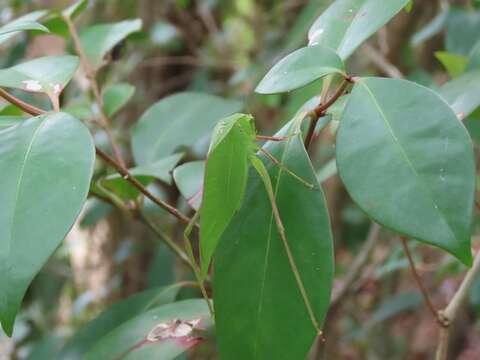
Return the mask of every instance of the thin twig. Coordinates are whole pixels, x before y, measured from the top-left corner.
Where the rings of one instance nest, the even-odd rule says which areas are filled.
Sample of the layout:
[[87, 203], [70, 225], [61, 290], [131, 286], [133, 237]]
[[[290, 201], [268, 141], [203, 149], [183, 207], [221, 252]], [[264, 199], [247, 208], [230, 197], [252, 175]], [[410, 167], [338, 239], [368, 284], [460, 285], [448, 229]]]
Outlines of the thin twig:
[[103, 99], [101, 95], [97, 80], [96, 79], [97, 72], [90, 63], [82, 47], [80, 39], [74, 23], [69, 16], [64, 16], [64, 19], [68, 27], [76, 52], [79, 56], [81, 65], [90, 83], [101, 119], [101, 126], [105, 131], [110, 144], [116, 161], [126, 168], [126, 166], [121, 154], [120, 148], [115, 139], [112, 129], [110, 120], [105, 113]]
[[442, 327], [444, 325], [438, 311], [431, 300], [427, 290], [424, 285], [417, 271], [407, 243], [407, 238], [401, 235], [400, 239], [406, 256], [408, 260], [410, 269], [413, 277], [423, 297], [425, 303], [432, 314], [437, 320]]
[[367, 43], [363, 45], [362, 49], [364, 53], [372, 62], [374, 64], [386, 75], [393, 78], [404, 79], [405, 77], [399, 69], [394, 65], [387, 60], [384, 55], [372, 46]]
[[342, 300], [349, 291], [352, 285], [361, 273], [362, 268], [366, 265], [372, 251], [379, 239], [380, 229], [381, 231], [381, 226], [376, 223], [372, 222], [368, 233], [367, 238], [359, 252], [356, 256], [351, 266], [349, 271], [346, 276], [345, 276], [341, 287], [333, 294], [333, 298], [331, 304], [331, 308], [338, 306]]
[[122, 177], [136, 188], [143, 194], [153, 202], [174, 216], [178, 219], [187, 224], [189, 223], [191, 219], [177, 210], [176, 208], [165, 202], [153, 194], [142, 184], [133, 176], [130, 173], [127, 169], [117, 162], [102, 150], [96, 147], [96, 154], [106, 162], [109, 165], [115, 169]]
[[459, 310], [464, 304], [474, 280], [480, 270], [480, 250], [478, 250], [476, 254], [472, 268], [470, 268], [457, 291], [448, 305], [444, 310], [440, 311], [440, 315], [443, 317], [445, 325], [440, 329], [440, 334], [436, 356], [436, 360], [446, 360], [448, 353], [448, 347], [451, 323], [455, 320]]
[[47, 113], [46, 112], [46, 111], [38, 108], [21, 100], [14, 96], [9, 93], [2, 88], [0, 88], [0, 96], [10, 103], [18, 107], [24, 111], [25, 112], [31, 115], [36, 116]]
[[304, 143], [307, 150], [312, 142], [316, 125], [319, 119], [325, 115], [325, 111], [330, 107], [337, 101], [339, 97], [343, 95], [349, 84], [353, 83], [352, 77], [346, 76], [343, 82], [329, 100], [319, 105], [307, 114], [310, 115], [311, 119], [309, 127]]
[[186, 253], [166, 234], [157, 227], [157, 226], [143, 211], [139, 210], [138, 213], [140, 220], [146, 224], [159, 238], [163, 240], [163, 241], [180, 259], [193, 270], [194, 269], [192, 264]]

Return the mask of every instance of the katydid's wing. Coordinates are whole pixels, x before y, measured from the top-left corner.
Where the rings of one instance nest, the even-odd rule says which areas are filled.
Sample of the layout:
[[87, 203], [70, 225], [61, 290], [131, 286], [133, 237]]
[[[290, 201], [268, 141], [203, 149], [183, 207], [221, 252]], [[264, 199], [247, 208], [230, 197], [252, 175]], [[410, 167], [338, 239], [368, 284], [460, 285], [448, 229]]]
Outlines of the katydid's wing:
[[253, 119], [250, 115], [235, 114], [219, 122], [215, 128], [206, 164], [201, 213], [200, 234], [201, 273], [204, 277], [207, 273], [210, 262], [220, 238], [233, 216], [240, 206], [244, 194], [248, 172], [248, 157], [252, 150], [252, 146], [255, 136], [255, 131], [253, 127]]

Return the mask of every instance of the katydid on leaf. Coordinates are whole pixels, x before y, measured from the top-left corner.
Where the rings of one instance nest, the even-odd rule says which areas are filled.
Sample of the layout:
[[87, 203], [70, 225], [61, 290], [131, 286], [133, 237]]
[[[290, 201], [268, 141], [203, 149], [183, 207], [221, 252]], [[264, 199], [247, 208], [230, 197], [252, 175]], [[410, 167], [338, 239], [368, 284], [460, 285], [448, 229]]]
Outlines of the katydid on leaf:
[[[249, 165], [253, 166], [261, 178], [272, 205], [272, 215], [287, 255], [293, 273], [313, 325], [320, 332], [319, 324], [316, 319], [295, 261], [287, 241], [283, 225], [275, 199], [275, 192], [270, 178], [264, 164], [257, 156], [257, 150], [281, 169], [307, 187], [314, 190], [314, 185], [302, 179], [287, 168], [269, 152], [255, 143], [255, 140], [285, 141], [300, 133], [300, 126], [294, 126], [294, 133], [281, 138], [257, 137], [253, 117], [245, 114], [236, 114], [220, 121], [214, 130], [206, 164], [204, 187], [201, 206], [184, 233], [185, 245], [201, 289], [213, 317], [213, 310], [204, 287], [203, 282], [208, 272], [209, 265], [222, 234], [241, 205], [245, 191], [248, 174]], [[196, 263], [189, 239], [189, 235], [200, 214], [200, 268]], [[301, 123], [297, 121], [294, 125]]]

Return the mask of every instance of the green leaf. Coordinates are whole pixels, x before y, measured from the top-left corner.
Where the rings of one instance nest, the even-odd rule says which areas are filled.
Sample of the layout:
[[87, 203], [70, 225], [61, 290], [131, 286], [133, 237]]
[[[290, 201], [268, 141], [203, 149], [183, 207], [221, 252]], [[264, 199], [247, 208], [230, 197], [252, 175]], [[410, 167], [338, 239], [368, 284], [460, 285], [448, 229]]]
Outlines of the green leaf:
[[439, 90], [439, 92], [451, 106], [456, 114], [460, 114], [464, 117], [469, 116], [476, 108], [480, 106], [480, 70], [469, 72], [459, 77], [444, 84]]
[[176, 339], [172, 338], [156, 341], [145, 341], [147, 336], [156, 325], [175, 320], [189, 321], [201, 318], [200, 327], [209, 328], [211, 324], [207, 306], [204, 300], [197, 299], [181, 301], [158, 307], [142, 314], [126, 322], [100, 339], [96, 345], [86, 354], [85, 360], [112, 360], [122, 358], [133, 360], [153, 359], [172, 360], [200, 342], [200, 338], [194, 336], [190, 337], [183, 337]]
[[[145, 186], [148, 186], [155, 178], [169, 185], [171, 184], [171, 173], [183, 156], [185, 154], [179, 153], [149, 164], [142, 165], [128, 170], [132, 175]], [[134, 199], [140, 195], [139, 190], [118, 174], [113, 174], [102, 180], [102, 185], [106, 188], [112, 191], [123, 198], [130, 199]]]
[[203, 181], [205, 172], [205, 161], [196, 161], [183, 164], [175, 169], [173, 172], [173, 177], [178, 188], [183, 197], [187, 200], [188, 204], [194, 209], [198, 211], [200, 207], [202, 198]]
[[57, 360], [79, 360], [83, 359], [87, 352], [102, 338], [126, 322], [141, 314], [146, 312], [151, 309], [174, 301], [177, 294], [180, 288], [177, 284], [172, 286], [152, 289], [133, 295], [126, 299], [114, 304], [89, 323], [84, 326], [64, 345]]
[[293, 52], [278, 62], [266, 75], [258, 85], [255, 91], [262, 94], [270, 94], [290, 91], [304, 86], [327, 75], [337, 73], [344, 74], [344, 66], [342, 61], [334, 51], [326, 47], [319, 45], [302, 48]]
[[235, 114], [219, 122], [215, 128], [210, 149], [206, 163], [201, 210], [200, 229], [200, 254], [201, 272], [203, 276], [207, 275], [210, 262], [221, 236], [227, 227], [235, 213], [239, 208], [244, 195], [248, 172], [248, 159], [253, 150], [253, 143], [255, 139], [255, 130], [252, 116], [241, 114]]
[[439, 52], [435, 52], [435, 56], [442, 64], [446, 69], [448, 73], [452, 78], [456, 78], [464, 73], [467, 65], [468, 59], [466, 56], [454, 54], [451, 53], [438, 51]]
[[80, 0], [76, 1], [62, 12], [62, 15], [67, 18], [74, 19], [79, 15], [87, 8], [89, 1], [87, 0]]
[[74, 222], [86, 198], [90, 184], [95, 156], [93, 142], [87, 129], [79, 121], [64, 113], [56, 113], [29, 119], [19, 125], [0, 132], [0, 173], [2, 173], [2, 190], [0, 194], [0, 276], [0, 320], [7, 335], [12, 333], [14, 320], [25, 292], [30, 282], [62, 240]]
[[337, 0], [317, 19], [310, 29], [308, 36], [310, 45], [320, 44], [334, 49], [339, 55], [344, 60], [350, 56], [359, 45], [366, 40], [384, 25], [408, 4], [409, 0]]
[[399, 233], [446, 250], [467, 265], [471, 264], [470, 234], [475, 184], [475, 166], [471, 141], [466, 130], [449, 106], [432, 90], [405, 80], [374, 78], [366, 78], [358, 81], [355, 85], [340, 123], [337, 138], [337, 164], [339, 173], [353, 200], [375, 221]]
[[126, 105], [133, 95], [135, 91], [135, 87], [127, 83], [120, 83], [105, 88], [103, 95], [104, 109], [107, 116], [111, 117], [117, 113], [120, 109]]
[[241, 109], [242, 105], [239, 101], [227, 100], [203, 93], [184, 92], [169, 96], [157, 102], [145, 112], [134, 127], [132, 137], [132, 148], [135, 160], [139, 164], [149, 163], [158, 159], [169, 155], [181, 147], [189, 147], [195, 144], [199, 140], [210, 135], [218, 120], [231, 114]]
[[[273, 217], [272, 206], [261, 178], [255, 171], [250, 171], [243, 203], [223, 235], [215, 254], [214, 299], [218, 342], [221, 358], [230, 360], [305, 359], [317, 333], [310, 319], [293, 273]], [[316, 186], [313, 190], [277, 166], [262, 157], [271, 178], [287, 240], [318, 322], [322, 323], [329, 304], [333, 273], [333, 245], [325, 199], [319, 186], [299, 132], [298, 124], [287, 126], [275, 136], [293, 135], [288, 140], [281, 142], [269, 142], [264, 147], [291, 171], [306, 181]]]
[[473, 12], [457, 7], [452, 7], [449, 13], [447, 22], [446, 43], [446, 48], [448, 52], [467, 56], [475, 44], [479, 40], [478, 35], [480, 32], [480, 12]]
[[83, 29], [79, 34], [82, 47], [90, 63], [95, 69], [99, 69], [103, 65], [106, 56], [114, 47], [131, 34], [140, 31], [142, 27], [142, 21], [138, 19], [113, 23], [96, 25]]
[[466, 69], [467, 71], [476, 70], [480, 70], [480, 41], [477, 42], [477, 43], [472, 49], [468, 57], [468, 63]]
[[47, 14], [47, 11], [42, 10], [40, 11], [35, 11], [20, 17], [1, 27], [0, 28], [0, 45], [1, 45], [17, 35], [19, 31], [30, 30], [37, 30], [47, 32], [49, 32], [48, 28], [38, 23], [37, 20], [38, 20]]
[[19, 89], [24, 91], [36, 93], [43, 93], [49, 96], [52, 101], [57, 101], [66, 84], [70, 81], [79, 65], [79, 59], [74, 56], [49, 56], [31, 60], [9, 68], [0, 70], [0, 86]]
[[20, 123], [25, 120], [25, 117], [21, 116], [0, 116], [0, 131], [5, 129], [16, 125]]

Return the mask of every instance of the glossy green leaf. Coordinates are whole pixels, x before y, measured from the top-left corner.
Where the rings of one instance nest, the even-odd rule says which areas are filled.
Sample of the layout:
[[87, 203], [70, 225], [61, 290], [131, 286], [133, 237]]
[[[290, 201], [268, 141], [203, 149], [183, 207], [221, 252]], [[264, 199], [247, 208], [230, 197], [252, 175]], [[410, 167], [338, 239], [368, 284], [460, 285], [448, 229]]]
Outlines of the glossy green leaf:
[[207, 306], [204, 300], [196, 299], [176, 302], [155, 308], [144, 313], [124, 323], [100, 339], [96, 345], [87, 353], [85, 360], [113, 360], [117, 359], [132, 360], [158, 359], [167, 360], [172, 360], [192, 347], [198, 344], [201, 340], [196, 333], [191, 336], [174, 339], [167, 339], [151, 342], [145, 341], [147, 336], [156, 325], [177, 319], [185, 321], [201, 319], [200, 327], [207, 328], [211, 326], [211, 322]]
[[21, 301], [30, 282], [62, 240], [74, 222], [86, 198], [89, 189], [95, 155], [93, 142], [88, 131], [79, 121], [64, 113], [56, 113], [29, 119], [19, 125], [0, 132], [0, 170], [2, 174], [0, 198], [0, 276], [0, 320], [6, 333], [12, 334], [14, 318], [20, 307]]
[[134, 127], [132, 137], [132, 148], [135, 160], [139, 164], [149, 163], [171, 154], [179, 148], [192, 146], [200, 139], [210, 135], [218, 120], [231, 114], [241, 109], [242, 105], [239, 101], [226, 100], [209, 94], [190, 92], [185, 92], [169, 96], [156, 103], [145, 112]]
[[467, 265], [471, 265], [470, 232], [475, 184], [475, 167], [471, 141], [466, 130], [447, 104], [432, 90], [405, 80], [374, 78], [368, 78], [357, 81], [340, 123], [337, 138], [337, 164], [339, 173], [353, 200], [375, 221], [397, 232], [444, 249]]
[[0, 116], [0, 131], [18, 124], [25, 120], [25, 117], [21, 116]]
[[343, 74], [344, 70], [343, 62], [335, 52], [329, 48], [319, 45], [302, 48], [293, 52], [278, 62], [266, 75], [258, 85], [255, 91], [262, 94], [270, 94], [290, 91], [304, 86], [318, 79], [330, 74], [338, 73]]
[[210, 262], [221, 236], [241, 204], [245, 190], [248, 173], [249, 156], [253, 153], [253, 143], [255, 139], [255, 130], [252, 116], [241, 114], [235, 114], [219, 122], [215, 128], [206, 164], [201, 210], [200, 231], [200, 247], [201, 271], [204, 276], [208, 273]]
[[87, 352], [102, 338], [126, 322], [147, 311], [162, 305], [173, 302], [180, 288], [177, 284], [168, 287], [151, 289], [134, 295], [113, 305], [106, 310], [93, 320], [81, 328], [65, 345], [62, 349], [57, 359], [60, 360], [79, 360], [83, 359]]
[[320, 44], [334, 49], [339, 55], [344, 60], [350, 56], [358, 46], [366, 40], [383, 26], [394, 16], [406, 6], [409, 0], [337, 0], [317, 19], [310, 29], [308, 36], [310, 45]]
[[87, 0], [77, 0], [62, 12], [62, 16], [72, 19], [76, 18], [79, 15], [87, 8], [89, 1]]
[[175, 169], [173, 172], [173, 177], [178, 188], [183, 197], [187, 200], [188, 203], [193, 209], [198, 210], [201, 204], [202, 198], [203, 181], [205, 172], [205, 161], [196, 161], [183, 164]]
[[35, 11], [20, 17], [6, 24], [0, 28], [0, 45], [6, 42], [16, 35], [17, 35], [19, 31], [28, 30], [37, 30], [46, 32], [50, 31], [46, 27], [38, 23], [37, 21], [47, 14], [47, 11], [42, 10], [40, 11]]
[[[215, 254], [214, 296], [217, 336], [221, 358], [230, 360], [305, 359], [317, 333], [311, 322], [273, 218], [272, 207], [261, 178], [255, 171], [250, 171], [244, 202], [223, 235]], [[262, 157], [272, 181], [281, 218], [284, 226], [287, 240], [318, 322], [322, 323], [329, 304], [333, 272], [333, 247], [329, 221], [325, 200], [300, 136], [298, 124], [286, 126], [277, 136], [289, 134], [294, 136], [283, 142], [266, 143], [265, 147], [291, 171], [304, 180], [316, 186], [312, 190], [277, 166]]]
[[24, 91], [36, 93], [43, 93], [47, 95], [52, 99], [58, 99], [66, 84], [70, 81], [79, 65], [79, 59], [74, 56], [50, 56], [35, 59], [14, 66], [9, 68], [0, 70], [0, 86], [19, 89]]
[[11, 33], [15, 32], [31, 30], [43, 31], [44, 32], [49, 32], [49, 31], [46, 27], [41, 24], [34, 21], [21, 21], [23, 22], [18, 22], [7, 24], [4, 26], [0, 27], [0, 36]]
[[[145, 186], [148, 186], [155, 178], [169, 185], [171, 184], [172, 177], [171, 174], [173, 170], [183, 156], [183, 154], [176, 154], [149, 164], [142, 165], [134, 168], [129, 169], [130, 174], [132, 175]], [[119, 174], [113, 174], [102, 180], [102, 185], [107, 189], [112, 191], [123, 198], [134, 199], [140, 195], [139, 190], [132, 185], [127, 180], [122, 178]]]
[[135, 90], [135, 87], [127, 83], [120, 83], [107, 87], [104, 91], [103, 95], [104, 109], [107, 116], [111, 117], [117, 113], [121, 108], [125, 106], [134, 94]]
[[113, 23], [96, 25], [83, 29], [79, 34], [81, 43], [85, 53], [90, 63], [95, 69], [99, 69], [104, 63], [106, 55], [119, 43], [133, 33], [140, 31], [142, 27], [142, 21], [138, 19]]
[[464, 55], [468, 55], [475, 44], [479, 39], [480, 27], [480, 12], [473, 12], [457, 7], [450, 8], [450, 10], [447, 22], [446, 43], [446, 48], [448, 52]]
[[435, 56], [442, 64], [446, 69], [449, 75], [453, 78], [457, 77], [463, 74], [466, 68], [468, 62], [468, 58], [466, 56], [444, 52], [435, 52]]
[[477, 108], [480, 106], [480, 70], [476, 70], [467, 73], [443, 85], [439, 90], [439, 92], [451, 106], [457, 115], [461, 115], [462, 117], [466, 117], [472, 113]]

